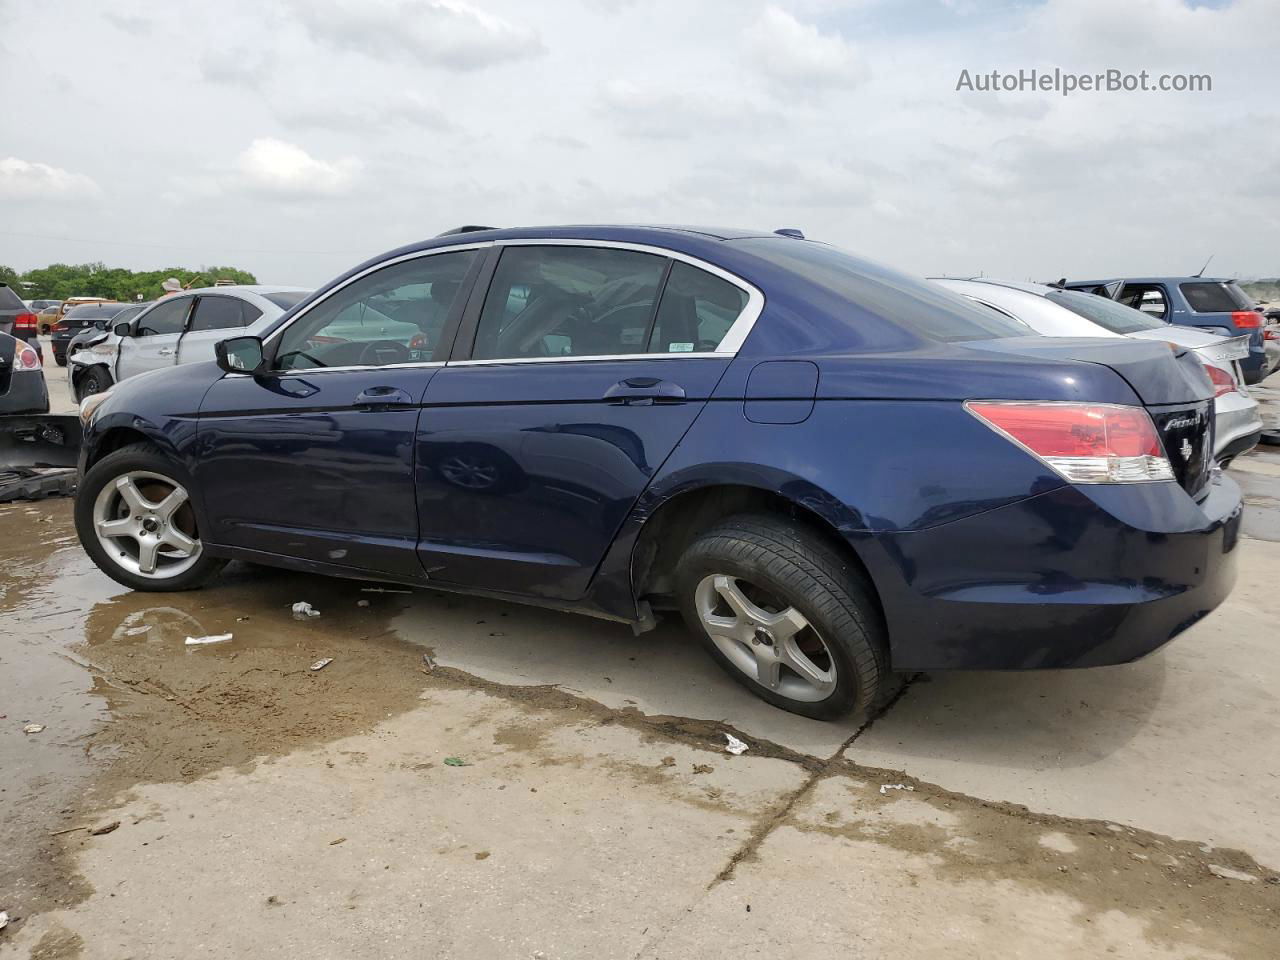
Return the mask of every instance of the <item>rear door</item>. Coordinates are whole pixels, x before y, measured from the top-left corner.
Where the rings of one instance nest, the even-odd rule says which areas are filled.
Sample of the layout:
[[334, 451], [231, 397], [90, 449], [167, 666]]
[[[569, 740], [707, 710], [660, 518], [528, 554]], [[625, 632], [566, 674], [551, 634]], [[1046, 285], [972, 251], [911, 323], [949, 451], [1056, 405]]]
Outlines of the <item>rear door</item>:
[[214, 294], [205, 294], [198, 296], [189, 317], [185, 333], [180, 337], [176, 362], [180, 364], [215, 360], [214, 346], [220, 341], [237, 335], [262, 315], [262, 310], [254, 304], [234, 296]]
[[750, 321], [763, 303], [759, 293], [713, 268], [676, 260], [662, 250], [644, 251], [600, 244], [515, 242], [498, 244], [492, 277], [482, 302], [477, 291], [450, 363], [431, 381], [418, 427], [416, 467], [421, 560], [430, 579], [458, 585], [569, 600], [581, 597], [616, 532], [647, 484], [695, 420], [733, 357], [733, 351], [720, 349], [734, 323]]
[[193, 296], [172, 296], [159, 301], [150, 309], [139, 315], [134, 322], [132, 335], [121, 339], [115, 374], [117, 382], [150, 370], [174, 365], [177, 361], [178, 345], [194, 300]]

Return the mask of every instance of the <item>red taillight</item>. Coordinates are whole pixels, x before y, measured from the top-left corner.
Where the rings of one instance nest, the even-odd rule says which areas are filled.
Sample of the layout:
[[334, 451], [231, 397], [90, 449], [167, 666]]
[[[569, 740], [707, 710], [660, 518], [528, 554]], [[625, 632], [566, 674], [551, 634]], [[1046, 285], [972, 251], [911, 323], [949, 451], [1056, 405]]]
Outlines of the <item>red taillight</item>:
[[985, 423], [1033, 454], [1069, 481], [1080, 483], [1107, 483], [1173, 479], [1172, 468], [1163, 450], [1153, 422], [1144, 408], [1121, 405], [1014, 401], [969, 401], [965, 407]]
[[1280, 331], [1274, 328], [1269, 328], [1264, 331], [1264, 339], [1271, 340], [1280, 340]]
[[1237, 391], [1238, 386], [1234, 378], [1229, 372], [1211, 364], [1204, 364], [1205, 369], [1215, 389], [1214, 398]]
[[1231, 318], [1236, 327], [1242, 329], [1253, 329], [1262, 326], [1262, 315], [1255, 311], [1236, 311], [1231, 314]]
[[41, 368], [40, 357], [36, 350], [24, 343], [17, 352], [15, 358], [15, 369], [22, 370], [37, 370]]
[[15, 333], [26, 332], [34, 333], [37, 332], [37, 315], [33, 313], [22, 313], [15, 316], [13, 328]]
[[50, 328], [51, 332], [64, 332], [67, 328], [65, 324], [60, 321], [55, 321]]

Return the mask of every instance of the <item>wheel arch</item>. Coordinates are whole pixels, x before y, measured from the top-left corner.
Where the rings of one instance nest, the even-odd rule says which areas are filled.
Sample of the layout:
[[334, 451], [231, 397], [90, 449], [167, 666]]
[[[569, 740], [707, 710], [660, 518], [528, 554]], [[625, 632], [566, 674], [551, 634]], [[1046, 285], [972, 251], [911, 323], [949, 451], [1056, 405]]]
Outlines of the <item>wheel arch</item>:
[[132, 417], [125, 420], [95, 425], [92, 436], [86, 438], [86, 453], [84, 467], [86, 471], [108, 455], [133, 444], [143, 442], [148, 443], [181, 464], [182, 460], [174, 446], [160, 431], [144, 421]]
[[776, 471], [771, 483], [739, 476], [730, 481], [709, 478], [683, 483], [658, 500], [641, 518], [630, 553], [630, 583], [634, 601], [666, 608], [673, 589], [671, 578], [678, 559], [697, 534], [734, 514], [751, 513], [786, 517], [818, 537], [850, 564], [856, 575], [865, 581], [882, 617], [884, 613], [880, 595], [868, 565], [848, 535], [864, 529], [860, 514], [811, 483]]

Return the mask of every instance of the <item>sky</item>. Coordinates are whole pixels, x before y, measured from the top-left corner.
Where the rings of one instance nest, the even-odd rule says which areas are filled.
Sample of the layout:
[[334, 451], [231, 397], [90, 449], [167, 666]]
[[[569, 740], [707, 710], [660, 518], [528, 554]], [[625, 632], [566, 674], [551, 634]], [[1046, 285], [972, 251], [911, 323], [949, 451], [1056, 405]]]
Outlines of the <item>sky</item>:
[[[1193, 273], [1213, 254], [1212, 273], [1250, 277], [1280, 275], [1280, 4], [1275, 0], [1194, 3], [1178, 0], [987, 2], [976, 0], [371, 0], [111, 0], [0, 0], [0, 263], [23, 270], [53, 262], [99, 261], [135, 269], [226, 264], [251, 270], [264, 282], [318, 285], [372, 255], [461, 224], [682, 223], [804, 231], [806, 235], [921, 275], [987, 275], [1013, 279]], [[962, 75], [1056, 69], [1082, 75], [1108, 70], [1210, 75], [1207, 92], [983, 92], [957, 88]]]

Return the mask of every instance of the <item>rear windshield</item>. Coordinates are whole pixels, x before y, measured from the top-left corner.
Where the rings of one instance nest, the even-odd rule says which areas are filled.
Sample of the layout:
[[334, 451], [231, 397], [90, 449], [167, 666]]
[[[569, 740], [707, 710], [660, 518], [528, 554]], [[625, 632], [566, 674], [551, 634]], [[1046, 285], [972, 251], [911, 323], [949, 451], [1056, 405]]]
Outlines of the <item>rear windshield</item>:
[[26, 310], [24, 302], [13, 290], [6, 285], [0, 283], [0, 309], [9, 310], [15, 309], [20, 310]]
[[283, 291], [262, 294], [266, 299], [282, 309], [287, 310], [294, 306], [310, 295], [310, 291]]
[[120, 303], [106, 303], [104, 304], [90, 304], [74, 307], [64, 315], [66, 320], [85, 320], [89, 321], [113, 317], [127, 306]]
[[1141, 331], [1157, 329], [1168, 326], [1163, 320], [1098, 295], [1066, 290], [1047, 293], [1046, 298], [1114, 333], [1124, 335]]
[[1234, 282], [1203, 281], [1182, 283], [1180, 288], [1192, 310], [1200, 313], [1219, 312], [1232, 312], [1240, 310], [1253, 310], [1254, 304]]
[[746, 238], [733, 243], [821, 288], [924, 337], [938, 341], [957, 342], [1034, 335], [1029, 328], [1006, 316], [986, 309], [953, 292], [872, 262], [859, 259], [825, 244], [780, 238]]

